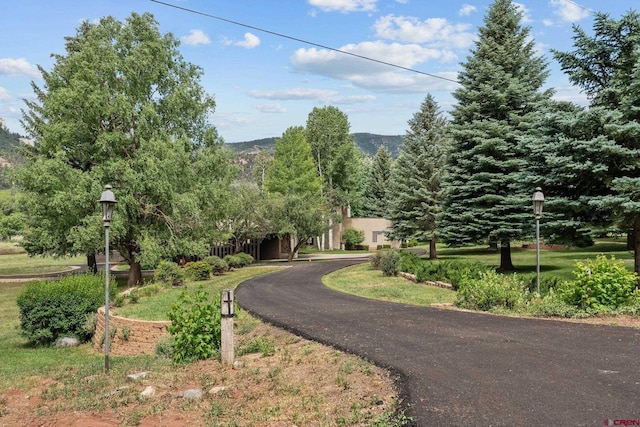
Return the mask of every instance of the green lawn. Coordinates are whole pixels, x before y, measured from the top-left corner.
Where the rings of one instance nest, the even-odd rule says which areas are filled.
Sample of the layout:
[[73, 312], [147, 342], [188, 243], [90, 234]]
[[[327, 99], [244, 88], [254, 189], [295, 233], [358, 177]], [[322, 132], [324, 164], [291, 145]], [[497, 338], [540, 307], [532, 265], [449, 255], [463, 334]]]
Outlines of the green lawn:
[[[615, 256], [616, 259], [624, 261], [627, 268], [633, 271], [633, 252], [626, 249], [626, 240], [622, 239], [598, 239], [593, 247], [553, 250], [540, 250], [541, 276], [556, 276], [564, 280], [571, 280], [572, 272], [576, 263], [588, 259], [595, 259], [597, 255], [604, 254], [608, 256]], [[500, 265], [500, 252], [490, 252], [486, 246], [473, 246], [475, 247], [455, 248], [438, 247], [438, 256], [439, 260], [456, 259], [465, 259], [479, 261], [496, 268]], [[536, 273], [536, 249], [522, 249], [521, 245], [514, 244], [511, 249], [513, 265], [521, 273]]]
[[[78, 347], [61, 349], [30, 346], [20, 334], [19, 310], [16, 302], [17, 296], [26, 282], [0, 282], [0, 351], [0, 390], [12, 387], [29, 386], [43, 378], [57, 378], [77, 371], [79, 378], [101, 373], [104, 366], [104, 355], [95, 352], [90, 344], [84, 344]], [[136, 318], [167, 319], [166, 314], [171, 302], [177, 298], [183, 289], [170, 289], [155, 296], [141, 298], [139, 303], [117, 309], [119, 314], [131, 314]], [[275, 267], [264, 267], [260, 266], [241, 269], [204, 282], [188, 282], [186, 289], [197, 289], [201, 283], [208, 291], [216, 293], [223, 289], [234, 288], [241, 282], [249, 278], [275, 271]], [[149, 356], [129, 357], [110, 356], [111, 369], [116, 375], [126, 373], [149, 370], [153, 367], [157, 369], [172, 369], [171, 361], [148, 355]], [[238, 313], [241, 318], [245, 313]]]
[[385, 277], [380, 270], [373, 270], [368, 262], [358, 265], [335, 271], [323, 277], [323, 283], [328, 287], [343, 292], [363, 297], [408, 304], [425, 305], [451, 303], [455, 300], [455, 291], [415, 283], [401, 277]]
[[[86, 265], [86, 256], [80, 256], [59, 258], [36, 256], [31, 257], [25, 253], [9, 253], [10, 249], [6, 249], [4, 254], [0, 255], [0, 276], [10, 275], [42, 274], [69, 270], [71, 265]], [[5, 243], [1, 248], [10, 248], [16, 246], [9, 246]]]

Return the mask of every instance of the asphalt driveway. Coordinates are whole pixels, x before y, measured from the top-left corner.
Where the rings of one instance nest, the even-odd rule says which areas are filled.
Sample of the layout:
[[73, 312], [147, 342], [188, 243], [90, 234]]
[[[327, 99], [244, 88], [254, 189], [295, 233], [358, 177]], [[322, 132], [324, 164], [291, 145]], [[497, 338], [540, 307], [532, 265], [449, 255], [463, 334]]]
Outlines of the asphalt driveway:
[[336, 260], [332, 261], [294, 263], [291, 268], [244, 282], [235, 290], [239, 305], [260, 318], [303, 336], [361, 356], [397, 373], [408, 412], [417, 426], [471, 425], [494, 426], [601, 426], [608, 420], [640, 420], [640, 329], [580, 324], [556, 321], [512, 318], [467, 312], [373, 301], [336, 292], [323, 286], [320, 278], [329, 272], [362, 261], [358, 260]]

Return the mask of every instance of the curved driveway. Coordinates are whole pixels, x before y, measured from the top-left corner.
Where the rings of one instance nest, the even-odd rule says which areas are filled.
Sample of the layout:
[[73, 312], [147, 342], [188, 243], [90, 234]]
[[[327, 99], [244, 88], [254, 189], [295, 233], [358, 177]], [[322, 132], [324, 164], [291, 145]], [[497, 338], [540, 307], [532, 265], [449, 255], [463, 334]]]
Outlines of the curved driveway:
[[324, 287], [320, 280], [324, 274], [360, 261], [339, 260], [323, 262], [297, 263], [290, 268], [245, 282], [236, 289], [239, 305], [262, 319], [306, 337], [361, 356], [381, 366], [390, 368], [399, 375], [399, 384], [409, 414], [417, 426], [471, 425], [550, 426], [602, 426], [606, 421], [633, 420], [640, 423], [640, 329], [590, 325], [555, 321], [511, 318], [475, 313], [374, 301], [340, 293]]

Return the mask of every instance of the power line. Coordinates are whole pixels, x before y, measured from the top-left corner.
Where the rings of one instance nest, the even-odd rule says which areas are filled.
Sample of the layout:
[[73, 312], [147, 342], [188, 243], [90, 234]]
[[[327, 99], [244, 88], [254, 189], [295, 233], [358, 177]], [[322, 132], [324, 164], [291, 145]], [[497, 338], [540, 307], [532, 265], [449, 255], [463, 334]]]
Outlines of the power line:
[[576, 2], [572, 0], [563, 0], [566, 2], [575, 5], [575, 6], [580, 8], [591, 13], [593, 13], [593, 10], [581, 5]]
[[166, 6], [214, 19], [229, 23], [272, 35], [283, 38], [335, 52], [370, 61], [427, 76], [455, 83], [460, 83], [459, 81], [406, 67], [384, 61], [334, 48], [302, 39], [279, 33], [228, 19], [210, 14], [187, 8], [175, 5], [158, 0], [150, 0], [153, 2]]

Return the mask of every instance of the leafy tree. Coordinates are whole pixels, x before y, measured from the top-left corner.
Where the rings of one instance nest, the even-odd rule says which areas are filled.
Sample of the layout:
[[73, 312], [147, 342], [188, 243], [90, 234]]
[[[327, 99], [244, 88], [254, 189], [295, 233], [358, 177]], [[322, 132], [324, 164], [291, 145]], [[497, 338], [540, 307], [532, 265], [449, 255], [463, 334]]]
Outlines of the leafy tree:
[[228, 156], [221, 150], [221, 142], [215, 130], [207, 121], [215, 106], [213, 98], [205, 93], [199, 82], [203, 70], [183, 60], [178, 50], [179, 42], [170, 34], [161, 35], [152, 14], [134, 14], [121, 23], [112, 17], [102, 18], [98, 23], [82, 22], [74, 36], [66, 39], [66, 53], [54, 56], [56, 62], [51, 72], [40, 68], [44, 81], [42, 88], [32, 82], [37, 101], [26, 101], [27, 109], [23, 114], [23, 125], [35, 142], [26, 164], [18, 173], [19, 183], [26, 194], [24, 211], [27, 216], [25, 246], [31, 254], [65, 255], [71, 253], [93, 254], [102, 250], [103, 230], [97, 201], [105, 183], [112, 183], [118, 203], [111, 228], [112, 244], [130, 264], [129, 285], [141, 283], [141, 263], [150, 264], [179, 253], [203, 254], [206, 250], [221, 195], [229, 175]]
[[443, 212], [439, 229], [441, 238], [447, 243], [456, 246], [485, 242], [499, 242], [501, 246], [500, 270], [506, 271], [514, 269], [511, 259], [510, 242], [514, 239], [525, 237], [531, 230], [530, 191], [524, 192], [519, 178], [526, 165], [521, 137], [532, 131], [536, 111], [543, 107], [551, 95], [550, 91], [541, 92], [541, 88], [548, 74], [545, 60], [535, 56], [535, 47], [528, 27], [521, 26], [522, 14], [512, 0], [497, 0], [492, 3], [484, 20], [484, 26], [479, 29], [479, 37], [459, 76], [461, 87], [454, 92], [457, 104], [452, 112], [453, 119], [451, 128], [452, 148], [448, 162]]
[[405, 141], [391, 174], [389, 192], [388, 216], [393, 222], [391, 237], [398, 240], [413, 239], [430, 241], [430, 258], [436, 259], [436, 219], [440, 213], [442, 197], [441, 179], [445, 169], [447, 146], [445, 137], [446, 123], [439, 110], [437, 103], [429, 94], [422, 103], [419, 111], [408, 121], [409, 127], [405, 137]]
[[387, 193], [390, 179], [393, 160], [383, 145], [381, 146], [374, 157], [373, 162], [369, 171], [364, 192], [362, 214], [366, 217], [386, 217], [389, 203]]
[[[347, 115], [334, 106], [326, 106], [321, 108], [315, 107], [308, 116], [306, 127], [306, 138], [311, 146], [312, 156], [316, 166], [318, 174], [324, 183], [329, 202], [332, 207], [338, 207], [347, 206], [359, 191], [359, 163], [360, 157], [352, 136], [350, 132], [350, 126]], [[332, 217], [329, 217], [329, 249], [332, 249], [333, 240], [331, 232]]]
[[269, 193], [277, 193], [269, 199], [271, 213], [270, 217], [274, 220], [274, 227], [281, 236], [289, 235], [294, 238], [294, 243], [290, 245], [288, 258], [290, 262], [301, 245], [308, 239], [323, 233], [326, 229], [324, 218], [327, 214], [325, 199], [321, 197], [322, 181], [316, 173], [311, 153], [311, 148], [306, 140], [304, 129], [300, 127], [291, 127], [283, 133], [282, 138], [276, 140], [274, 160], [267, 172], [265, 187]]
[[225, 199], [223, 207], [222, 219], [218, 221], [218, 228], [223, 237], [223, 240], [232, 242], [234, 246], [234, 254], [239, 252], [244, 244], [253, 239], [263, 239], [271, 230], [271, 222], [269, 217], [268, 208], [266, 204], [267, 200], [263, 195], [257, 185], [251, 182], [241, 181], [237, 181], [231, 184], [229, 193]]

